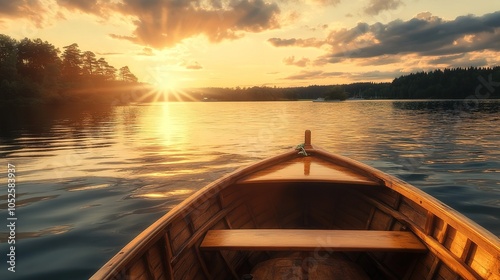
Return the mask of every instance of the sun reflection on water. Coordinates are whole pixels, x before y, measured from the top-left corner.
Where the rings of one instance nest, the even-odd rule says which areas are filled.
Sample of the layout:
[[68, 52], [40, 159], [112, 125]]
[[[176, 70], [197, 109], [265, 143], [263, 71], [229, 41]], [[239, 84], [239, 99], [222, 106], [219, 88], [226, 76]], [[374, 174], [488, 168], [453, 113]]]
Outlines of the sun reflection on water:
[[175, 190], [163, 192], [158, 192], [144, 193], [131, 195], [131, 197], [136, 198], [145, 198], [156, 199], [167, 198], [175, 196], [181, 196], [190, 194], [195, 191], [194, 190], [188, 189], [177, 189]]

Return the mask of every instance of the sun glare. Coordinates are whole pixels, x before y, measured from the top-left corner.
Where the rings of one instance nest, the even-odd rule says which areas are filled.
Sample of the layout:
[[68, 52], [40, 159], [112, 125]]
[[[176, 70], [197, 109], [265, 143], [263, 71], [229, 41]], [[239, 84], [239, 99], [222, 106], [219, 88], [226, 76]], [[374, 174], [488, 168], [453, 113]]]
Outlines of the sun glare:
[[[183, 66], [176, 64], [169, 63], [167, 59], [167, 63], [153, 67], [146, 68], [145, 71], [147, 75], [144, 82], [150, 85], [150, 89], [146, 99], [155, 102], [182, 101], [199, 101], [199, 99], [192, 96], [183, 89], [191, 79], [185, 70]], [[164, 59], [163, 54], [158, 59]]]
[[177, 82], [176, 84], [175, 79], [168, 79], [162, 78], [164, 79], [158, 79], [154, 85], [157, 91], [162, 92], [170, 92], [177, 91], [178, 87]]
[[197, 101], [197, 100], [184, 91], [176, 81], [176, 80], [171, 77], [167, 79], [167, 78], [156, 79], [154, 83], [151, 83], [152, 88], [150, 93], [153, 97], [153, 102], [177, 101]]

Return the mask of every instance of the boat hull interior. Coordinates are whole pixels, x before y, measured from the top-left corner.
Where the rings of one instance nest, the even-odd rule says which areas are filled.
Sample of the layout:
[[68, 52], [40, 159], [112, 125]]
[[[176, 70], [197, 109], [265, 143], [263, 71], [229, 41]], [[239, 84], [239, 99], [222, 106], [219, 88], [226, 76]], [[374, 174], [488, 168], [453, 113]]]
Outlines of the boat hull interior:
[[[391, 181], [378, 175], [372, 170], [364, 170], [364, 166], [351, 162], [337, 163], [338, 159], [320, 151], [310, 150], [306, 159], [291, 152], [236, 172], [209, 185], [156, 222], [124, 248], [99, 271], [95, 274], [93, 279], [251, 279], [348, 279], [500, 279], [500, 258], [498, 238], [492, 236], [484, 230], [458, 220], [461, 216], [432, 198], [395, 179]], [[351, 250], [333, 249], [327, 246], [318, 246], [313, 250], [235, 250], [229, 249], [205, 250], [201, 245], [208, 231], [219, 229], [279, 229], [389, 231], [409, 231], [425, 245], [425, 251], [391, 250], [387, 251], [370, 248]], [[335, 178], [323, 176], [336, 173], [342, 174]], [[285, 176], [291, 169], [295, 175]]]

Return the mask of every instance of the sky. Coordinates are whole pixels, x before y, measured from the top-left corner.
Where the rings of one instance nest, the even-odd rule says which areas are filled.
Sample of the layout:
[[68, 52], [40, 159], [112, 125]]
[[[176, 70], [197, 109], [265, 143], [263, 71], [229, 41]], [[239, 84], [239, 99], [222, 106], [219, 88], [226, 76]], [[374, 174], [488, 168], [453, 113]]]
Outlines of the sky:
[[117, 68], [127, 65], [140, 81], [168, 88], [272, 86], [282, 87], [338, 84], [358, 82], [388, 82], [399, 76], [413, 72], [434, 70], [438, 68], [500, 66], [500, 1], [496, 0], [433, 0], [195, 0], [0, 0], [0, 32], [19, 40], [26, 37], [31, 39], [40, 38], [63, 50], [64, 46], [77, 43], [82, 51], [91, 51]]

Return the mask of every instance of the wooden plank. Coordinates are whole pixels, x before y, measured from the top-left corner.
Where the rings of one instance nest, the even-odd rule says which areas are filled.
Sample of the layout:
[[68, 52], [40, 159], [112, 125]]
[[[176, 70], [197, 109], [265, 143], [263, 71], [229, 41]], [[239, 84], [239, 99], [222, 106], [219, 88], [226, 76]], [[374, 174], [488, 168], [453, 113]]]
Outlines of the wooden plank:
[[166, 264], [166, 272], [170, 279], [174, 279], [173, 273], [173, 269], [171, 261], [173, 257], [173, 253], [170, 241], [169, 233], [170, 232], [166, 231], [163, 240], [164, 244], [163, 251], [164, 257]]
[[240, 250], [297, 251], [332, 250], [347, 251], [394, 251], [417, 252], [425, 252], [427, 249], [413, 233], [404, 231], [342, 230], [303, 230], [281, 229], [252, 229], [238, 230], [209, 230], [203, 241], [200, 248], [208, 250]]
[[424, 230], [424, 232], [428, 235], [432, 235], [432, 232], [434, 228], [434, 224], [435, 216], [432, 212], [428, 211], [427, 212], [427, 216], [425, 225]]

